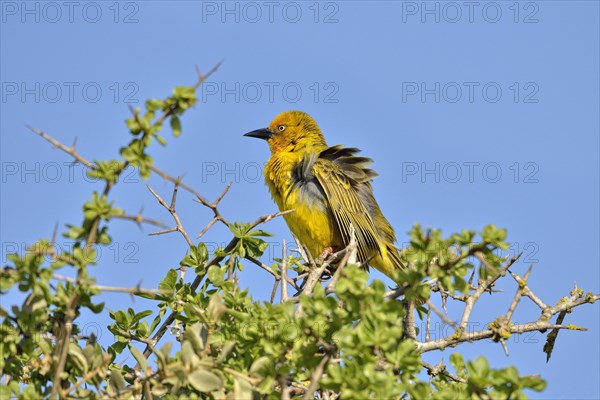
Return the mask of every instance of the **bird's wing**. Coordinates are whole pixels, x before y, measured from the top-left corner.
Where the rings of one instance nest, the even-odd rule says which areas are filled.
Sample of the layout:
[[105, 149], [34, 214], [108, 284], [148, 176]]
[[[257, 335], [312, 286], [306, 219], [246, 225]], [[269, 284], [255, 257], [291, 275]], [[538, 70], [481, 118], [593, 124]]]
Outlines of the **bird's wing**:
[[363, 167], [369, 160], [362, 157], [351, 157], [356, 149], [346, 149], [336, 146], [324, 151], [314, 163], [312, 169], [314, 175], [322, 187], [330, 206], [344, 243], [349, 244], [351, 240], [350, 224], [354, 226], [355, 234], [357, 243], [359, 260], [364, 262], [373, 254], [373, 250], [380, 252], [380, 246], [377, 239], [376, 229], [370, 213], [360, 195], [359, 190], [360, 185], [367, 185], [374, 172]]

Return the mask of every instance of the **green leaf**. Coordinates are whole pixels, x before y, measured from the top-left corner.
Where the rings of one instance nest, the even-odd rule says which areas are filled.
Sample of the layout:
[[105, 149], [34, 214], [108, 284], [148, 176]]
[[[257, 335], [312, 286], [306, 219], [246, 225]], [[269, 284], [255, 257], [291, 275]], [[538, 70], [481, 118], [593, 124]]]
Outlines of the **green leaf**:
[[265, 376], [265, 374], [272, 365], [273, 361], [268, 357], [264, 356], [255, 360], [250, 367], [250, 371], [251, 375], [261, 377]]
[[166, 146], [167, 142], [166, 142], [165, 138], [159, 135], [154, 135], [154, 136], [159, 143], [160, 144], [163, 146]]
[[200, 274], [204, 273], [205, 264], [208, 258], [208, 252], [205, 244], [201, 242], [196, 246], [190, 246], [190, 249], [188, 253], [180, 262], [180, 265], [189, 267], [194, 268], [196, 273]]
[[498, 229], [494, 224], [489, 224], [484, 227], [482, 231], [481, 236], [484, 241], [496, 246], [505, 250], [509, 247], [507, 243], [504, 242], [507, 234], [507, 229]]
[[140, 125], [136, 119], [134, 118], [130, 118], [125, 121], [127, 127], [133, 135], [138, 135], [141, 131], [142, 130]]
[[253, 230], [246, 233], [246, 236], [254, 236], [267, 237], [271, 237], [274, 235], [264, 230]]
[[212, 284], [218, 287], [222, 285], [223, 283], [225, 271], [219, 266], [217, 265], [213, 265], [208, 269], [208, 273], [207, 275]]
[[204, 350], [204, 342], [201, 333], [202, 326], [198, 323], [194, 324], [186, 327], [183, 337], [184, 337], [184, 341], [191, 343], [194, 352], [199, 353]]
[[121, 372], [121, 368], [111, 368], [111, 373], [109, 381], [109, 386], [111, 390], [112, 388], [112, 392], [117, 392], [125, 388], [126, 384]]
[[193, 369], [197, 368], [200, 359], [195, 352], [193, 347], [190, 341], [184, 341], [182, 344], [180, 355], [181, 353], [181, 359], [187, 369]]
[[207, 393], [221, 389], [223, 386], [223, 382], [221, 378], [217, 375], [209, 370], [202, 367], [199, 367], [189, 375], [189, 383], [197, 390], [204, 393]]
[[127, 317], [124, 311], [120, 310], [119, 310], [115, 312], [109, 312], [109, 316], [116, 321], [118, 325], [122, 325], [126, 323], [127, 319]]
[[455, 370], [460, 376], [464, 375], [465, 365], [463, 356], [459, 353], [453, 353], [450, 357], [450, 363]]
[[144, 318], [153, 314], [153, 311], [151, 310], [145, 310], [134, 315], [134, 316], [132, 319], [132, 323], [138, 322], [139, 321]]
[[170, 124], [172, 131], [174, 137], [179, 137], [181, 133], [181, 124], [179, 119], [177, 116], [173, 115], [170, 119]]
[[72, 362], [85, 374], [88, 370], [88, 362], [80, 347], [75, 343], [69, 343], [69, 348], [68, 353]]
[[129, 349], [132, 354], [141, 367], [142, 371], [147, 371], [148, 367], [148, 362], [146, 358], [143, 354], [137, 347], [130, 345], [129, 344]]
[[177, 279], [177, 273], [175, 269], [170, 269], [165, 277], [159, 284], [158, 287], [161, 290], [170, 291], [174, 291]]
[[252, 386], [247, 380], [239, 378], [234, 378], [234, 398], [238, 400], [253, 400], [253, 395]]
[[219, 320], [223, 314], [227, 311], [227, 308], [223, 302], [218, 292], [211, 296], [208, 307], [208, 311], [214, 321]]
[[150, 111], [155, 111], [162, 108], [164, 106], [164, 102], [163, 100], [155, 99], [150, 99], [146, 101], [145, 105], [147, 110]]

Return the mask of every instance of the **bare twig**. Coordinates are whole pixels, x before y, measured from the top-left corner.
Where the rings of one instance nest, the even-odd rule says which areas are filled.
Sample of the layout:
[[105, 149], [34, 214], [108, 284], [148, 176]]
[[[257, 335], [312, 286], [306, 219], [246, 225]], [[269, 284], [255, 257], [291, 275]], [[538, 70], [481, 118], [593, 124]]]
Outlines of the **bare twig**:
[[453, 327], [454, 329], [458, 328], [457, 324], [451, 320], [443, 313], [429, 300], [428, 300], [426, 304], [427, 304], [430, 310], [437, 314], [440, 319], [446, 324]]
[[180, 219], [175, 209], [178, 188], [179, 186], [179, 181], [177, 181], [174, 186], [172, 198], [170, 206], [163, 199], [160, 195], [158, 195], [148, 184], [147, 187], [159, 202], [162, 206], [166, 208], [172, 216], [176, 223], [176, 227], [169, 229], [165, 231], [157, 232], [152, 233], [151, 235], [156, 235], [176, 231], [180, 232], [190, 247], [194, 246], [194, 244], [188, 235], [182, 224]]
[[219, 69], [223, 62], [221, 59], [211, 70], [205, 74], [202, 74], [199, 68], [196, 65], [196, 72], [198, 76], [198, 79], [197, 83], [193, 86], [197, 89], [203, 83], [212, 75]]
[[281, 280], [280, 276], [269, 267], [260, 261], [253, 257], [248, 255], [247, 254], [244, 258], [256, 265], [267, 272], [275, 278], [277, 280]]
[[[443, 300], [448, 297], [458, 301], [465, 302], [467, 298], [467, 295], [457, 295], [454, 293], [446, 290], [440, 287], [439, 284], [436, 283], [431, 286], [431, 291], [434, 292], [439, 292], [442, 296], [442, 300]], [[443, 305], [445, 308], [444, 304]]]
[[[248, 255], [247, 254], [244, 258], [249, 261], [258, 266], [262, 269], [264, 270], [274, 277], [275, 280], [279, 281], [283, 279], [282, 276], [279, 275], [271, 269], [271, 268], [255, 258]], [[291, 279], [286, 276], [285, 280], [293, 287], [298, 290], [299, 290], [299, 288], [294, 280]]]
[[281, 400], [290, 400], [290, 389], [285, 376], [279, 375], [277, 378], [279, 384], [281, 389]]
[[430, 306], [427, 310], [426, 322], [426, 326], [425, 341], [430, 341], [430, 337], [431, 319], [431, 308]]
[[76, 161], [84, 165], [91, 170], [94, 170], [98, 168], [91, 162], [86, 159], [78, 153], [75, 149], [75, 141], [71, 147], [68, 147], [44, 132], [40, 130], [36, 129], [29, 125], [26, 125], [26, 127], [52, 144], [56, 147], [62, 150], [73, 157]]
[[[493, 330], [489, 329], [467, 333], [463, 333], [460, 337], [456, 335], [449, 336], [435, 341], [417, 343], [417, 351], [422, 353], [434, 350], [441, 350], [465, 342], [469, 342], [492, 338], [495, 334]], [[567, 325], [558, 325], [540, 321], [530, 323], [514, 325], [507, 329], [510, 333], [517, 334], [534, 331], [540, 331], [548, 329], [559, 329], [580, 330], [585, 331], [588, 329], [579, 327]]]
[[232, 184], [233, 183], [229, 183], [221, 194], [217, 198], [214, 202], [210, 202], [198, 192], [190, 186], [181, 181], [180, 177], [176, 178], [163, 171], [154, 165], [152, 164], [147, 164], [150, 169], [159, 175], [164, 179], [178, 185], [196, 197], [196, 201], [209, 208], [213, 211], [214, 215], [213, 219], [208, 224], [200, 233], [197, 238], [201, 237], [203, 235], [218, 221], [220, 221], [229, 227], [229, 222], [221, 215], [217, 208], [220, 202], [228, 191]]
[[417, 341], [416, 333], [414, 317], [415, 306], [415, 302], [413, 300], [409, 301], [404, 299], [403, 304], [405, 310], [404, 325], [404, 337], [413, 340]]
[[60, 335], [57, 341], [56, 353], [58, 357], [53, 378], [53, 388], [50, 396], [53, 400], [57, 398], [62, 385], [62, 374], [64, 370], [68, 353], [69, 345], [71, 340], [72, 328], [73, 327], [72, 323], [75, 317], [75, 307], [80, 294], [77, 292], [68, 300], [65, 316], [65, 320], [62, 325], [60, 331]]
[[357, 249], [357, 244], [355, 234], [354, 226], [350, 224], [350, 235], [351, 239], [349, 244], [344, 250], [344, 256], [341, 261], [338, 265], [332, 279], [327, 286], [326, 291], [331, 292], [335, 290], [335, 287], [341, 275], [343, 270], [347, 264], [352, 263], [356, 263]]
[[233, 182], [230, 182], [223, 191], [217, 198], [214, 202], [208, 203], [202, 196], [197, 196], [196, 200], [205, 206], [212, 210], [214, 215], [212, 219], [207, 225], [197, 236], [198, 239], [203, 236], [216, 222], [220, 221], [227, 226], [231, 224], [221, 215], [218, 209], [219, 204], [230, 188]]
[[[140, 294], [146, 294], [150, 295], [155, 294], [167, 294], [172, 293], [172, 291], [160, 289], [145, 289], [138, 286], [134, 287], [122, 287], [114, 286], [98, 285], [87, 282], [80, 281], [79, 283], [88, 283], [90, 288], [96, 289], [102, 291], [123, 293]], [[53, 274], [52, 277], [54, 279], [66, 282], [77, 283], [77, 279], [55, 274]]]
[[270, 297], [270, 303], [273, 304], [274, 302], [278, 286], [279, 286], [280, 280], [275, 279], [274, 282], [274, 283]]
[[323, 357], [315, 369], [312, 371], [310, 379], [310, 384], [307, 390], [304, 395], [303, 399], [314, 399], [314, 393], [319, 387], [319, 382], [324, 372], [325, 367], [329, 360], [330, 360], [331, 356], [327, 352]]
[[292, 234], [292, 235], [297, 246], [296, 250], [300, 255], [304, 262], [307, 263], [311, 264], [313, 262], [312, 258], [308, 252], [304, 247], [303, 245], [296, 236]]
[[[311, 296], [314, 289], [317, 284], [320, 280], [323, 273], [329, 264], [327, 262], [323, 262], [310, 270], [303, 289], [302, 293], [308, 296]], [[302, 304], [300, 303], [297, 308], [295, 314], [298, 318], [303, 312]]]
[[281, 293], [281, 302], [287, 301], [288, 297], [288, 283], [287, 272], [288, 268], [287, 261], [287, 250], [285, 238], [282, 242], [282, 248], [281, 271], [281, 278], [282, 282]]
[[166, 225], [162, 222], [158, 220], [154, 219], [146, 218], [142, 216], [141, 212], [135, 215], [130, 215], [124, 214], [118, 215], [116, 214], [112, 216], [112, 218], [128, 220], [135, 222], [138, 225], [145, 223], [152, 225], [154, 225], [160, 227], [165, 227]]
[[[495, 274], [489, 276], [485, 282], [481, 282], [474, 293], [467, 296], [465, 302], [466, 303], [461, 320], [459, 324], [459, 329], [463, 331], [465, 330], [474, 305], [483, 293], [490, 288], [497, 280], [499, 278], [504, 275], [510, 266], [516, 262], [521, 255], [521, 253], [509, 260], [501, 270]], [[494, 269], [487, 261], [481, 252], [475, 252], [474, 255], [477, 258], [488, 267], [488, 268], [491, 273]]]
[[[521, 299], [523, 292], [522, 287], [526, 287], [527, 281], [529, 277], [532, 270], [533, 264], [528, 268], [525, 274], [521, 281], [516, 281], [520, 284], [511, 303], [507, 312], [506, 317], [507, 320], [510, 320], [517, 306]], [[512, 274], [513, 276], [512, 272], [508, 271]]]
[[[458, 296], [448, 292], [436, 285], [432, 286], [432, 291], [439, 291], [447, 297], [465, 303], [461, 319], [458, 325], [452, 321], [430, 301], [426, 302], [430, 309], [444, 322], [457, 330], [452, 335], [432, 341], [428, 338], [423, 342], [417, 342], [417, 351], [422, 352], [444, 349], [465, 342], [470, 342], [489, 338], [493, 339], [501, 344], [505, 353], [509, 354], [505, 335], [536, 331], [544, 332], [549, 329], [553, 329], [543, 350], [552, 351], [549, 344], [554, 340], [559, 330], [563, 329], [576, 330], [587, 330], [584, 328], [573, 325], [563, 325], [561, 316], [575, 307], [600, 300], [600, 295], [584, 294], [582, 290], [576, 287], [571, 293], [571, 297], [565, 297], [553, 307], [548, 306], [536, 296], [526, 283], [533, 268], [528, 269], [523, 278], [509, 270], [521, 254], [508, 260], [502, 268], [498, 270], [490, 265], [481, 252], [472, 253], [491, 271], [497, 271], [485, 280], [480, 280], [477, 287], [471, 287], [472, 293]], [[485, 329], [472, 332], [465, 332], [474, 305], [484, 292], [496, 292], [491, 288], [497, 280], [506, 274], [506, 271], [510, 273], [519, 286], [505, 315], [499, 317]], [[523, 296], [528, 297], [540, 308], [541, 314], [537, 321], [516, 325], [512, 323], [511, 319], [520, 301]], [[556, 323], [549, 323], [551, 317], [558, 314]], [[468, 282], [471, 286], [471, 278]]]
[[522, 291], [522, 295], [529, 298], [531, 300], [542, 310], [546, 309], [548, 306], [532, 292], [532, 291], [526, 284], [526, 282], [517, 275], [509, 270], [510, 275], [514, 278], [517, 283]]

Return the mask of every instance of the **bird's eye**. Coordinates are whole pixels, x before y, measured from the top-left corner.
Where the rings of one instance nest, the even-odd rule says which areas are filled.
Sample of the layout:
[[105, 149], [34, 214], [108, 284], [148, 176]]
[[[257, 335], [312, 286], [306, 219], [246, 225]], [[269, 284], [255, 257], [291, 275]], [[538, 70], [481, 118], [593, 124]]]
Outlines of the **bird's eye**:
[[284, 125], [279, 125], [278, 124], [277, 129], [279, 132], [283, 132], [286, 128], [286, 126]]

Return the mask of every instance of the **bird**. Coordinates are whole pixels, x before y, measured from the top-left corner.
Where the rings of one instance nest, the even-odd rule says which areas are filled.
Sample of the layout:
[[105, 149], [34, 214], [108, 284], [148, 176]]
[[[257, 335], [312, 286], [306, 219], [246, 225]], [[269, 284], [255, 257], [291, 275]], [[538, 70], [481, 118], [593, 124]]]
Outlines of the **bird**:
[[283, 216], [291, 232], [314, 258], [324, 254], [342, 250], [350, 244], [354, 232], [357, 249], [357, 260], [366, 268], [368, 264], [394, 280], [396, 271], [404, 267], [398, 251], [394, 244], [396, 240], [394, 229], [384, 216], [374, 196], [371, 181], [378, 174], [368, 166], [373, 160], [358, 155], [359, 149], [340, 145], [328, 146], [321, 130], [313, 118], [305, 112], [293, 110], [280, 113], [272, 121], [268, 127], [247, 132], [244, 136], [266, 140], [272, 153], [264, 169], [264, 178], [271, 194], [280, 211], [295, 210]]

